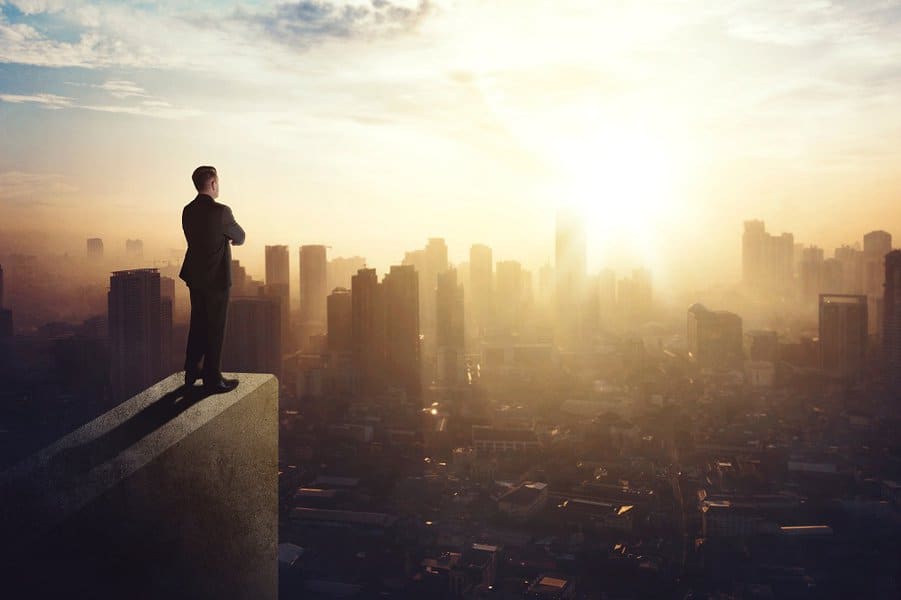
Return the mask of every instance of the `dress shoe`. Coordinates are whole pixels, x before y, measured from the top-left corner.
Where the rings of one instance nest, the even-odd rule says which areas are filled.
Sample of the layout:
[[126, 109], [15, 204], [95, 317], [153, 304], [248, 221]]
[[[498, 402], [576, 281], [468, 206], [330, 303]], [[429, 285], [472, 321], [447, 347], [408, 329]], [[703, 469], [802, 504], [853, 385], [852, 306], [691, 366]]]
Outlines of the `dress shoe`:
[[189, 387], [194, 385], [198, 378], [199, 378], [199, 374], [191, 371], [186, 371], [185, 374], [184, 381], [185, 385]]
[[218, 381], [213, 381], [208, 384], [205, 380], [203, 388], [207, 392], [216, 394], [229, 392], [235, 389], [238, 385], [238, 379], [229, 379], [219, 378]]

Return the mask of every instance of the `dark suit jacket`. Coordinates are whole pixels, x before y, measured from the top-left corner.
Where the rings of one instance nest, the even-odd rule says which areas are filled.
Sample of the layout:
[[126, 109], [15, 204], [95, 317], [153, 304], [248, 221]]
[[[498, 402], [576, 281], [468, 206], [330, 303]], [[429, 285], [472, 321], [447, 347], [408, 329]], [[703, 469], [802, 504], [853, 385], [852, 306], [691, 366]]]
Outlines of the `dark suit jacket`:
[[216, 202], [208, 195], [199, 193], [194, 200], [184, 207], [182, 215], [182, 226], [188, 246], [179, 277], [185, 281], [190, 288], [205, 289], [228, 289], [231, 285], [231, 254], [229, 240], [235, 245], [242, 245], [245, 239], [245, 233], [235, 220], [231, 210], [228, 206]]

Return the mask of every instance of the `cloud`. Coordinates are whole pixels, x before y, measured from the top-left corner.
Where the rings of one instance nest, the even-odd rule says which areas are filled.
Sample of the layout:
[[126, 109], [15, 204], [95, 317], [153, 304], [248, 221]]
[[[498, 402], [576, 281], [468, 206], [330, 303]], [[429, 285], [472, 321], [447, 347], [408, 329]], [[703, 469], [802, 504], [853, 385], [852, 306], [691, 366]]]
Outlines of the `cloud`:
[[353, 4], [328, 0], [304, 0], [297, 2], [290, 2], [276, 5], [273, 10], [258, 12], [237, 8], [228, 21], [229, 26], [247, 27], [253, 35], [263, 34], [271, 40], [298, 48], [304, 48], [327, 39], [358, 37], [372, 38], [405, 32], [416, 28], [432, 11], [433, 7], [429, 0], [419, 0], [415, 6], [409, 7], [386, 0], [374, 0], [369, 4]]
[[4, 94], [0, 94], [0, 101], [12, 103], [31, 103], [38, 104], [49, 109], [57, 109], [69, 107], [73, 105], [73, 98], [47, 93], [39, 93], [32, 95]]
[[[96, 104], [82, 103], [73, 98], [49, 93], [39, 93], [31, 95], [7, 94], [0, 94], [0, 101], [12, 103], [31, 103], [47, 109], [56, 110], [66, 108], [80, 109], [101, 112], [135, 115], [166, 119], [179, 119], [199, 115], [202, 111], [191, 109], [174, 107], [168, 102], [157, 99], [142, 100], [139, 104], [132, 105], [110, 104]], [[117, 92], [113, 96], [122, 99], [130, 97], [149, 98], [146, 94], [142, 95], [134, 92], [121, 93]]]
[[124, 80], [109, 80], [101, 84], [93, 86], [106, 91], [116, 98], [121, 99], [132, 97], [149, 97], [144, 89], [133, 82]]
[[0, 172], [0, 204], [9, 205], [50, 205], [50, 201], [77, 191], [78, 188], [64, 180], [63, 175], [52, 173], [35, 173], [19, 171]]

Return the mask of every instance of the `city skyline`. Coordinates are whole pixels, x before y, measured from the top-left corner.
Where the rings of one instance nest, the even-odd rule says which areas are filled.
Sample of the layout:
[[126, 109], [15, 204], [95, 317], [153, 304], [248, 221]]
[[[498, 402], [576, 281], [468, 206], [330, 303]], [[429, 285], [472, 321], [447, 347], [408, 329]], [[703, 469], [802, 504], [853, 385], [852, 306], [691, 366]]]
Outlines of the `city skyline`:
[[[13, 229], [108, 239], [126, 229], [145, 241], [147, 252], [180, 246], [177, 212], [192, 196], [188, 174], [196, 164], [217, 164], [223, 177], [223, 199], [248, 228], [248, 245], [235, 256], [254, 269], [265, 243], [330, 244], [339, 256], [366, 253], [370, 264], [382, 270], [423, 237], [443, 236], [458, 263], [472, 243], [490, 243], [497, 257], [539, 266], [553, 255], [553, 233], [543, 227], [561, 205], [576, 205], [589, 224], [588, 265], [682, 273], [684, 278], [726, 273], [739, 258], [727, 218], [752, 213], [778, 230], [792, 229], [799, 239], [819, 239], [828, 248], [848, 239], [852, 231], [870, 231], [900, 220], [897, 174], [900, 82], [891, 67], [899, 45], [898, 10], [880, 3], [735, 6], [579, 3], [498, 4], [434, 2], [364, 3], [318, 2], [305, 14], [292, 4], [257, 3], [223, 8], [213, 1], [184, 7], [81, 3], [6, 2], [0, 8], [0, 113], [8, 142], [18, 151], [0, 156], [0, 198]], [[192, 42], [172, 46], [171, 34]]]

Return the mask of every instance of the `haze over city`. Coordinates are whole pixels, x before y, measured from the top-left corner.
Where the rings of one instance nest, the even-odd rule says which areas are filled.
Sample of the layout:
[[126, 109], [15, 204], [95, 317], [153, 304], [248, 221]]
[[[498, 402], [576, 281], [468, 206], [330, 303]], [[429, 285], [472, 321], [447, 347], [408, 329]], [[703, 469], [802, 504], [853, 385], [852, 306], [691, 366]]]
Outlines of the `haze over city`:
[[851, 242], [888, 219], [898, 221], [899, 155], [898, 7], [886, 2], [827, 3], [579, 2], [433, 2], [194, 3], [190, 4], [6, 2], [0, 8], [0, 117], [7, 151], [0, 156], [0, 198], [4, 232], [44, 232], [47, 249], [76, 252], [84, 238], [142, 238], [155, 255], [183, 246], [177, 212], [193, 193], [187, 173], [197, 164], [216, 164], [222, 173], [223, 196], [246, 225], [249, 240], [236, 256], [259, 274], [265, 243], [326, 243], [336, 255], [365, 254], [370, 265], [383, 270], [426, 235], [447, 238], [453, 262], [463, 261], [470, 243], [490, 242], [499, 257], [515, 258], [535, 269], [553, 256], [553, 229], [546, 226], [560, 205], [576, 205], [589, 223], [589, 268], [650, 266], [658, 276], [697, 285], [714, 278], [734, 282], [741, 251], [734, 241], [744, 218], [763, 218], [773, 228], [828, 248]]
[[901, 598], [901, 68], [901, 0], [706, 2], [686, 0], [248, 0], [228, 2], [0, 0], [0, 541], [0, 597], [520, 600], [832, 600]]

